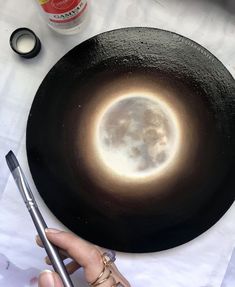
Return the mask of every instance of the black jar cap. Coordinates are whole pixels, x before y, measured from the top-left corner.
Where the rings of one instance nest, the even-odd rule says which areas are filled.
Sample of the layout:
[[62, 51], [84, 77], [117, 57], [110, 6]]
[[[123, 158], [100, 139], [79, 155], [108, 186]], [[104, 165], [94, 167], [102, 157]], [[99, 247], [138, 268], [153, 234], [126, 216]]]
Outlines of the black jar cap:
[[32, 58], [36, 56], [40, 51], [41, 47], [41, 43], [40, 40], [33, 31], [29, 29], [24, 27], [25, 28], [19, 28], [17, 29], [11, 34], [10, 39], [10, 45], [11, 47], [16, 53], [25, 58]]

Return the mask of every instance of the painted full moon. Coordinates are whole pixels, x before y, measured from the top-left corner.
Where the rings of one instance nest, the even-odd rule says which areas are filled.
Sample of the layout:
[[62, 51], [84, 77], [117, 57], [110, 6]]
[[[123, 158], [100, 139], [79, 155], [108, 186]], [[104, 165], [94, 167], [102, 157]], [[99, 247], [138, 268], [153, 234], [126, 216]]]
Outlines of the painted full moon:
[[175, 116], [171, 110], [166, 104], [151, 97], [132, 96], [119, 99], [109, 105], [104, 111], [100, 119], [97, 129], [97, 143], [99, 154], [104, 164], [114, 172], [125, 177], [138, 177], [151, 175], [156, 173], [168, 166], [173, 159], [177, 150], [179, 139], [179, 135]]

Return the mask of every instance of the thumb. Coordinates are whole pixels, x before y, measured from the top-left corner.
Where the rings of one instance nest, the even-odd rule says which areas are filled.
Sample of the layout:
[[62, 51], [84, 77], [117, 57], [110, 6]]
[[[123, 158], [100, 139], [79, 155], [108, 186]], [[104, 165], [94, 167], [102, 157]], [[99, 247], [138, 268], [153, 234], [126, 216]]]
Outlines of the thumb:
[[56, 272], [53, 272], [49, 270], [44, 270], [46, 271], [41, 272], [39, 276], [38, 287], [62, 287], [64, 286], [59, 276]]

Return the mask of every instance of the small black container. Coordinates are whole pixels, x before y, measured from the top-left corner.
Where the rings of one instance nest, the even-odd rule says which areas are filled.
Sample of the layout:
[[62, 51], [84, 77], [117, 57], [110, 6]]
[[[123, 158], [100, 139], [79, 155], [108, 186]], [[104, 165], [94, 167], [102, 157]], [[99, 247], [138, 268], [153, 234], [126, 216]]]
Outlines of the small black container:
[[10, 45], [11, 47], [16, 53], [25, 58], [32, 58], [36, 56], [40, 51], [41, 47], [41, 43], [39, 38], [37, 37], [33, 31], [27, 28], [18, 28], [11, 34], [10, 39]]

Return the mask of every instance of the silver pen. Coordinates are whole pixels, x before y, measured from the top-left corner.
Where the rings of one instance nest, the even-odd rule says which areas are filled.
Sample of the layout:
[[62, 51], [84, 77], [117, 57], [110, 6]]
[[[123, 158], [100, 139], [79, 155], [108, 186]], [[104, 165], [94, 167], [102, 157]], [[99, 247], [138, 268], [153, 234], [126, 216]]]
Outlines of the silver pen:
[[74, 287], [74, 286], [64, 264], [59, 254], [57, 247], [50, 243], [46, 236], [45, 230], [47, 226], [36, 203], [35, 199], [31, 190], [24, 174], [17, 160], [17, 159], [11, 150], [6, 156], [6, 160], [9, 168], [12, 174], [18, 188], [21, 194], [30, 214], [39, 236], [52, 263], [54, 269], [59, 275], [65, 287]]

